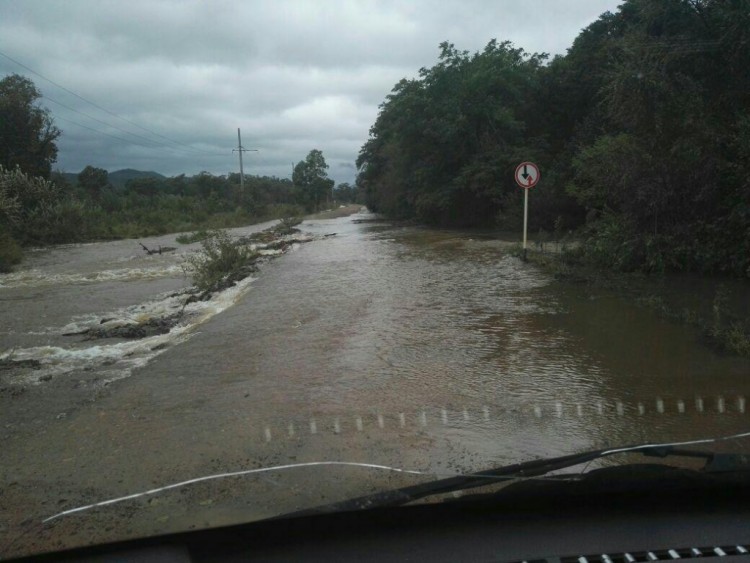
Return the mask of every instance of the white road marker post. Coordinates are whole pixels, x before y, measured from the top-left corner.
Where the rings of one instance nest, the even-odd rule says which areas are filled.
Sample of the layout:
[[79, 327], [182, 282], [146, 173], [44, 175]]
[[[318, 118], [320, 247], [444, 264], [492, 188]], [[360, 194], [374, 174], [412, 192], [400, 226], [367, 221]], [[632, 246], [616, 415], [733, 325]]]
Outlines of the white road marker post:
[[516, 182], [524, 191], [524, 209], [523, 232], [523, 252], [522, 257], [523, 261], [527, 261], [527, 242], [528, 220], [528, 196], [529, 190], [537, 184], [540, 178], [540, 172], [538, 166], [531, 162], [525, 161], [517, 166], [514, 177]]
[[527, 259], [527, 243], [528, 221], [528, 198], [529, 190], [524, 188], [524, 207], [523, 230], [523, 260], [526, 261]]

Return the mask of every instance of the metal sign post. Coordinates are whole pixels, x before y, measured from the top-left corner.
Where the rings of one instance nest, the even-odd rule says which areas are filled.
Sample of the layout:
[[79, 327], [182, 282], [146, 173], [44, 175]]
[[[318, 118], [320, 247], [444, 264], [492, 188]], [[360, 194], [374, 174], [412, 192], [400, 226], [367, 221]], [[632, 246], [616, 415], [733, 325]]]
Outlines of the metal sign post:
[[531, 162], [523, 162], [517, 166], [515, 173], [515, 181], [524, 191], [524, 209], [523, 232], [523, 260], [526, 261], [527, 257], [527, 239], [528, 217], [528, 198], [529, 190], [537, 184], [540, 178], [540, 172], [538, 166]]

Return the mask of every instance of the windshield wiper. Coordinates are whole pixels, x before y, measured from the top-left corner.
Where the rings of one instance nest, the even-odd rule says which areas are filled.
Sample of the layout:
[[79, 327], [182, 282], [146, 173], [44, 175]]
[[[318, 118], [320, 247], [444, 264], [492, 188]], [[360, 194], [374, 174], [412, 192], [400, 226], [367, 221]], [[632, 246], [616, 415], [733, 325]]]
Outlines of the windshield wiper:
[[468, 490], [501, 482], [510, 483], [527, 479], [540, 478], [554, 471], [568, 468], [618, 454], [635, 453], [650, 457], [688, 457], [705, 459], [706, 463], [700, 471], [707, 473], [746, 470], [750, 469], [750, 455], [740, 454], [723, 454], [684, 448], [688, 444], [710, 443], [738, 437], [737, 436], [670, 444], [645, 444], [625, 447], [594, 450], [581, 453], [541, 459], [508, 465], [475, 473], [441, 479], [388, 491], [381, 492], [284, 515], [283, 518], [327, 513], [404, 505], [427, 497]]
[[[616, 454], [627, 453], [638, 453], [649, 456], [665, 457], [670, 456], [696, 457], [707, 459], [703, 471], [707, 473], [722, 471], [747, 471], [750, 467], [750, 457], [743, 454], [721, 454], [684, 449], [684, 446], [707, 444], [750, 437], [750, 432], [728, 436], [662, 444], [644, 444], [633, 446], [596, 450], [575, 454], [520, 463], [472, 474], [454, 476], [421, 484], [361, 497], [341, 502], [278, 516], [283, 518], [331, 512], [400, 505], [429, 496], [465, 490], [495, 483], [540, 478], [553, 471], [570, 467]], [[41, 523], [47, 523], [65, 516], [141, 498], [199, 483], [227, 478], [307, 467], [337, 466], [344, 467], [358, 467], [416, 475], [426, 475], [426, 472], [370, 463], [343, 461], [313, 461], [227, 472], [194, 478], [131, 494], [65, 510], [44, 519]], [[560, 477], [569, 479], [570, 475]]]

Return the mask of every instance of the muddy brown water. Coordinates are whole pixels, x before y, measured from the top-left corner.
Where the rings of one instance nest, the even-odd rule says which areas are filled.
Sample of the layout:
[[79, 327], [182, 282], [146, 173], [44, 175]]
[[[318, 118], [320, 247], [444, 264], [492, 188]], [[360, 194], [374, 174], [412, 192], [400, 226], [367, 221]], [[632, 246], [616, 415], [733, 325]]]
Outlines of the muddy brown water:
[[[254, 520], [426, 479], [539, 457], [636, 442], [663, 442], [737, 433], [747, 429], [750, 361], [717, 353], [704, 345], [695, 329], [662, 318], [614, 290], [555, 282], [548, 274], [511, 256], [512, 243], [473, 233], [395, 226], [364, 213], [349, 217], [305, 222], [302, 229], [321, 237], [265, 264], [256, 278], [194, 311], [180, 332], [141, 341], [88, 341], [62, 336], [63, 331], [115, 317], [143, 318], [179, 305], [168, 297], [189, 284], [179, 264], [197, 245], [179, 246], [172, 235], [143, 241], [147, 246], [178, 246], [178, 253], [146, 257], [133, 240], [35, 251], [18, 273], [0, 278], [0, 351], [13, 348], [13, 358], [40, 360], [41, 368], [0, 371], [0, 555], [19, 555], [110, 540]], [[424, 477], [352, 465], [301, 467], [205, 481], [41, 522], [62, 511], [202, 476], [258, 468], [321, 461], [346, 461], [418, 470]], [[706, 279], [682, 278], [671, 282], [655, 281], [645, 288], [703, 307], [716, 287]], [[730, 288], [737, 303], [750, 302], [745, 284]], [[269, 226], [261, 225], [233, 231], [239, 235]]]

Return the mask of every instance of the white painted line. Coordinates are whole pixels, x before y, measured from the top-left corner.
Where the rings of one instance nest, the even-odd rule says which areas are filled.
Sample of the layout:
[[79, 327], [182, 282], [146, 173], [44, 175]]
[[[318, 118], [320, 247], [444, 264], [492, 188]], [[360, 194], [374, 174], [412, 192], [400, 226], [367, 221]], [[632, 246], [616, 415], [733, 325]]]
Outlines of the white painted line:
[[603, 563], [613, 563], [611, 558], [610, 558], [608, 554], [602, 554], [601, 557]]
[[658, 556], [653, 553], [654, 552], [648, 551], [647, 554], [647, 558], [651, 561], [658, 561]]
[[715, 547], [713, 551], [715, 552], [717, 556], [723, 557], [727, 555], [725, 551], [719, 547]]
[[670, 549], [669, 551], [668, 549], [668, 553], [672, 559], [680, 559], [681, 557], [678, 552], [677, 553], [674, 549]]
[[[682, 399], [674, 399], [675, 411], [671, 411], [663, 398], [657, 396], [654, 400], [654, 411], [649, 411], [649, 402], [632, 402], [618, 400], [614, 402], [614, 409], [617, 415], [621, 417], [637, 411], [638, 415], [643, 416], [650, 412], [661, 414], [668, 414], [675, 412], [682, 415], [686, 413], [689, 403]], [[736, 404], [736, 412], [744, 414], [748, 411], [747, 398], [741, 395], [728, 398], [722, 394], [708, 399], [698, 396], [693, 399], [697, 413], [713, 412], [712, 402], [716, 400], [716, 414], [734, 413]], [[440, 418], [443, 425], [450, 425], [451, 416], [461, 416], [464, 423], [470, 423], [475, 415], [487, 422], [491, 420], [491, 411], [489, 405], [483, 405], [480, 412], [474, 413], [471, 407], [463, 406], [460, 413], [450, 411], [446, 408], [440, 408]], [[580, 418], [584, 417], [585, 411], [582, 403], [567, 404], [557, 400], [550, 408], [548, 415], [559, 418], [576, 416]], [[376, 421], [379, 428], [384, 430], [386, 418], [392, 416], [401, 429], [407, 428], [407, 416], [405, 412], [395, 412], [390, 415], [382, 412], [376, 414]], [[545, 414], [543, 405], [534, 405], [520, 411], [532, 414], [536, 419], [543, 419]], [[325, 422], [326, 429], [331, 428], [336, 435], [347, 430], [340, 417], [334, 417], [330, 428]], [[414, 414], [417, 425], [427, 428], [427, 408]], [[273, 424], [260, 426], [263, 430], [263, 438], [267, 443], [273, 440]], [[289, 421], [286, 427], [289, 438], [297, 437], [297, 422]], [[607, 407], [603, 401], [596, 401], [590, 407], [600, 414], [605, 414]], [[354, 420], [357, 431], [364, 432], [364, 420], [362, 416], [356, 416]], [[315, 418], [310, 418], [309, 422], [310, 434], [317, 434], [319, 429]], [[504, 411], [499, 414], [510, 414]]]
[[630, 553], [626, 553], [625, 552], [624, 557], [627, 563], [635, 563], [636, 560], [634, 556], [633, 557]]

